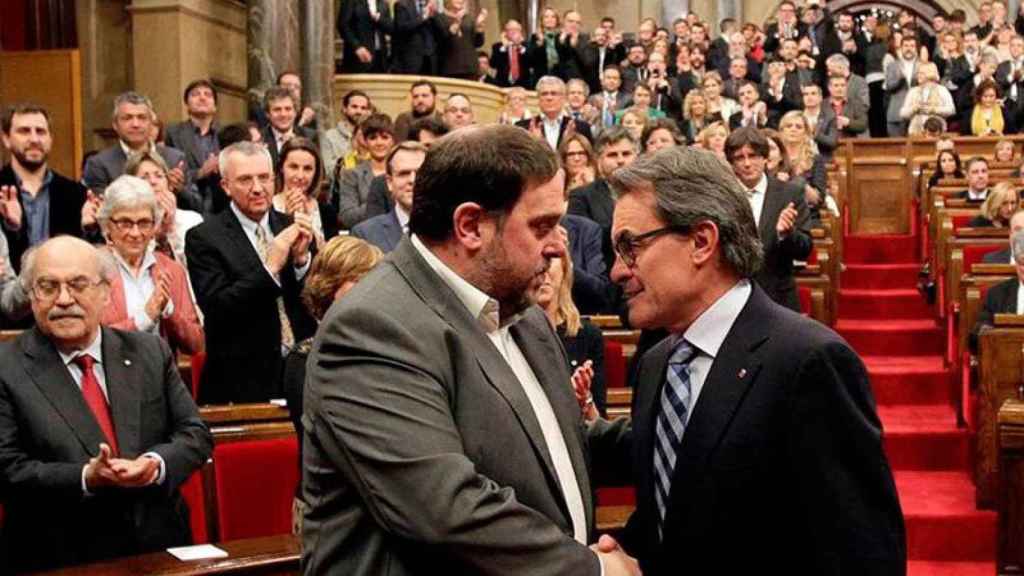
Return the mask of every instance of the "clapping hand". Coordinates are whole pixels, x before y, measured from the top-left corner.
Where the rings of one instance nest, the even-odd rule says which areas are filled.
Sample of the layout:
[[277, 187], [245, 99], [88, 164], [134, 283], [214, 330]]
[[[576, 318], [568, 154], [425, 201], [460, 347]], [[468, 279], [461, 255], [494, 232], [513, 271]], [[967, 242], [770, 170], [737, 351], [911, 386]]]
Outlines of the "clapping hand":
[[160, 465], [157, 459], [146, 456], [141, 456], [133, 460], [114, 458], [112, 450], [108, 444], [102, 442], [99, 446], [100, 452], [97, 456], [90, 459], [86, 465], [85, 472], [86, 486], [93, 489], [108, 486], [116, 486], [126, 488], [134, 488], [147, 486], [156, 482], [159, 477]]
[[15, 231], [21, 229], [23, 211], [18, 197], [19, 193], [17, 186], [6, 185], [8, 186], [0, 186], [0, 214], [3, 218], [5, 226], [10, 230]]
[[297, 234], [295, 239], [291, 246], [291, 253], [293, 264], [297, 267], [305, 266], [309, 258], [309, 249], [314, 234], [310, 215], [303, 211], [299, 211], [294, 214], [294, 221], [292, 226], [297, 228]]
[[169, 274], [165, 271], [155, 270], [154, 277], [154, 289], [145, 306], [145, 312], [155, 322], [159, 320], [171, 299], [170, 290], [170, 279]]
[[591, 388], [594, 374], [592, 360], [586, 360], [583, 365], [576, 368], [571, 377], [571, 381], [577, 401], [580, 406], [583, 419], [587, 422], [591, 422], [598, 418], [599, 414], [594, 403]]
[[81, 225], [83, 230], [92, 229], [97, 226], [97, 214], [102, 202], [100, 198], [90, 190], [87, 190], [86, 200], [81, 209]]
[[780, 237], [786, 237], [793, 231], [798, 213], [793, 202], [790, 202], [780, 214], [777, 222], [776, 231]]
[[369, 49], [364, 46], [361, 46], [355, 50], [355, 54], [359, 61], [364, 64], [368, 64], [372, 62], [373, 56]]
[[185, 169], [185, 164], [183, 159], [172, 169], [167, 173], [168, 186], [175, 194], [179, 193], [184, 189], [185, 179], [184, 171]]

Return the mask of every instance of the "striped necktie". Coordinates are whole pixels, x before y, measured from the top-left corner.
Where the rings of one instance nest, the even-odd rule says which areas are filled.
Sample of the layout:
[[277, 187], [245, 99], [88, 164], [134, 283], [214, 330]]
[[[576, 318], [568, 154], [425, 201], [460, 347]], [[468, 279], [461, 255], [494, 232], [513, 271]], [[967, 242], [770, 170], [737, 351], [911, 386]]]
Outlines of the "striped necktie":
[[[281, 330], [281, 342], [283, 346], [289, 349], [293, 347], [295, 343], [294, 336], [290, 321], [287, 314], [283, 297], [279, 296], [276, 302], [278, 311]], [[266, 263], [269, 251], [269, 242], [267, 238], [267, 234], [262, 225], [258, 225], [256, 229], [256, 236], [259, 256], [264, 264]]]
[[659, 515], [659, 537], [661, 534], [668, 505], [673, 472], [684, 431], [691, 402], [691, 392], [689, 374], [689, 364], [696, 355], [697, 351], [690, 343], [680, 337], [669, 359], [666, 374], [666, 382], [662, 389], [660, 404], [655, 426], [654, 468], [655, 474], [655, 498]]

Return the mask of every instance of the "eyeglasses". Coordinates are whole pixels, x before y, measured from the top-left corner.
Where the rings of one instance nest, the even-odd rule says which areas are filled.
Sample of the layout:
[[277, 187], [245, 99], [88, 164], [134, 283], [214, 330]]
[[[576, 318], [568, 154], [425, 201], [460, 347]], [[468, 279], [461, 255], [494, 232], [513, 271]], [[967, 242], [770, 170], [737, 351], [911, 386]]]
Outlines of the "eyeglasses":
[[662, 236], [672, 233], [679, 233], [684, 234], [688, 232], [689, 228], [685, 226], [677, 226], [673, 225], [657, 229], [635, 236], [631, 232], [626, 231], [619, 235], [614, 244], [614, 250], [619, 257], [623, 260], [627, 267], [632, 268], [635, 266], [639, 251], [645, 245]]
[[137, 226], [140, 232], [146, 233], [152, 230], [155, 224], [154, 220], [148, 219], [133, 220], [126, 218], [119, 218], [117, 219], [111, 219], [110, 221], [120, 232], [130, 232], [133, 228]]
[[249, 174], [230, 179], [234, 182], [242, 189], [247, 192], [252, 190], [257, 182], [258, 182], [262, 189], [269, 189], [273, 183], [273, 175], [268, 173], [256, 175]]
[[66, 281], [61, 281], [49, 279], [39, 279], [35, 281], [32, 287], [32, 293], [37, 300], [46, 301], [50, 301], [56, 299], [59, 295], [63, 286], [67, 286], [68, 293], [74, 298], [82, 297], [89, 289], [104, 283], [104, 280], [92, 280], [84, 276], [80, 276]]

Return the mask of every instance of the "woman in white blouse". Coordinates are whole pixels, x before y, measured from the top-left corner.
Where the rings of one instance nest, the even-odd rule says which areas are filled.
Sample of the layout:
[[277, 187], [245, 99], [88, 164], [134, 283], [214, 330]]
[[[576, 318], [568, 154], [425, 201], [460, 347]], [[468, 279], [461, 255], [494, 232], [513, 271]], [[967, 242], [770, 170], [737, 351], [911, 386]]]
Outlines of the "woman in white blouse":
[[955, 113], [955, 106], [951, 95], [947, 88], [939, 83], [940, 77], [937, 66], [931, 62], [918, 64], [917, 77], [917, 86], [912, 87], [907, 94], [900, 112], [901, 118], [905, 120], [909, 120], [908, 135], [913, 136], [921, 135], [924, 123], [930, 117], [939, 117], [944, 120]]

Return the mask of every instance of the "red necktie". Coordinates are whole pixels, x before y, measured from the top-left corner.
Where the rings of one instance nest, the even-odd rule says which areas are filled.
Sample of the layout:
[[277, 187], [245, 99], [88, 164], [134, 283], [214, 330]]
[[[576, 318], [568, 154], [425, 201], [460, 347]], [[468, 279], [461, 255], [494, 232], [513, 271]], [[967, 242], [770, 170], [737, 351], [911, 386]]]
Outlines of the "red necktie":
[[72, 360], [82, 370], [81, 387], [83, 396], [94, 416], [115, 455], [119, 453], [115, 432], [107, 401], [95, 375], [93, 368], [95, 362], [93, 358], [87, 354], [82, 354]]
[[509, 57], [510, 69], [509, 76], [512, 83], [514, 83], [519, 79], [520, 69], [518, 58], [519, 55], [518, 50], [518, 46], [513, 45], [509, 47]]
[[844, 107], [844, 102], [833, 99], [832, 102], [832, 106], [835, 113], [838, 116], [842, 115], [843, 105]]

